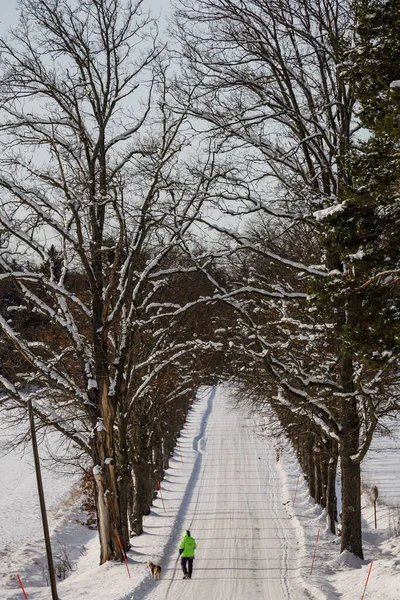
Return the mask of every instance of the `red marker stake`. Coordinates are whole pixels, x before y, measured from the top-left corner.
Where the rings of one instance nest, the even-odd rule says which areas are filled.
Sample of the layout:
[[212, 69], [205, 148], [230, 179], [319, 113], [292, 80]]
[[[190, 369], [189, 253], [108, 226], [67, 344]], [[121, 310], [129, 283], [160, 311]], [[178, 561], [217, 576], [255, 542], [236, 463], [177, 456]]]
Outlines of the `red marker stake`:
[[28, 598], [25, 591], [19, 574], [17, 574], [17, 578], [20, 586], [24, 595], [25, 599], [28, 600]]
[[367, 587], [370, 575], [372, 569], [373, 561], [371, 561], [369, 568], [367, 577], [366, 582], [364, 588], [363, 594], [362, 595], [361, 600], [365, 600], [364, 599], [366, 588]]
[[313, 554], [312, 563], [310, 571], [310, 576], [312, 573], [314, 564], [316, 553], [319, 537], [320, 532], [320, 528], [318, 528], [318, 532], [317, 533], [315, 546]]
[[123, 555], [126, 567], [128, 573], [128, 577], [131, 578], [130, 571], [127, 562], [127, 558], [121, 542], [120, 537], [121, 536], [117, 536], [119, 544], [120, 547]]

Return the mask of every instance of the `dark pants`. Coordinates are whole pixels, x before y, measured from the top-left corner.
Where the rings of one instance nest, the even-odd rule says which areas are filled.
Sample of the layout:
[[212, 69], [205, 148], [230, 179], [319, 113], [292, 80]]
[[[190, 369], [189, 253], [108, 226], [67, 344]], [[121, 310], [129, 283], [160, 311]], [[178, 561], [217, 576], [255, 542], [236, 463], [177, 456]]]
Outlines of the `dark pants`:
[[185, 557], [181, 557], [181, 564], [184, 575], [189, 575], [189, 577], [191, 577], [193, 569], [193, 558]]

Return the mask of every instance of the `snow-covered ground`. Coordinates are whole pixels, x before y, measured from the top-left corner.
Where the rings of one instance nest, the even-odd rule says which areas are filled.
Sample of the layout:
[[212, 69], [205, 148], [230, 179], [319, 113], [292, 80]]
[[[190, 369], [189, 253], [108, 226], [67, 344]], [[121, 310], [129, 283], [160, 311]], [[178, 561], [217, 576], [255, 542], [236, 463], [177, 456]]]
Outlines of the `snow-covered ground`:
[[[28, 422], [21, 422], [6, 430], [3, 423], [1, 428], [0, 441], [0, 537], [2, 544], [0, 551], [0, 581], [4, 583], [19, 564], [28, 564], [37, 557], [37, 540], [42, 534], [42, 523], [40, 512], [35, 471], [30, 442], [25, 450], [7, 450], [9, 441], [16, 435], [23, 436], [29, 429]], [[55, 515], [60, 514], [62, 501], [71, 501], [71, 487], [79, 478], [67, 476], [48, 467], [51, 460], [46, 448], [42, 445], [40, 449], [42, 464], [42, 474], [46, 489], [45, 493], [50, 527], [56, 526]], [[53, 434], [50, 441], [54, 446], [58, 446], [59, 440], [58, 436]], [[38, 575], [33, 567], [32, 574], [35, 580], [42, 580]]]
[[[362, 499], [364, 561], [347, 552], [339, 553], [340, 545], [340, 538], [331, 534], [324, 513], [309, 497], [306, 484], [302, 477], [296, 458], [290, 447], [286, 443], [278, 468], [281, 473], [281, 483], [286, 492], [288, 512], [296, 523], [303, 538], [301, 551], [303, 556], [302, 577], [322, 592], [314, 596], [318, 598], [352, 600], [398, 600], [400, 596], [400, 511], [377, 500], [377, 529], [374, 528], [374, 510], [369, 491], [371, 480], [373, 463], [379, 474], [385, 469], [385, 453], [378, 453], [381, 458], [378, 461], [373, 448], [371, 452], [371, 463], [366, 464], [365, 485], [365, 492]], [[400, 452], [389, 455], [389, 461], [394, 465], [392, 482], [386, 477], [386, 491], [393, 501], [398, 483], [395, 472], [400, 457]], [[391, 536], [395, 528], [398, 536]], [[381, 448], [385, 445], [381, 439]], [[373, 482], [377, 481], [374, 475]]]
[[385, 428], [377, 433], [372, 442], [370, 450], [365, 459], [362, 466], [364, 483], [368, 486], [376, 486], [379, 492], [378, 499], [378, 506], [381, 501], [391, 506], [396, 506], [400, 508], [400, 416], [396, 420], [387, 418], [383, 421]]
[[[145, 520], [145, 534], [132, 540], [127, 565], [109, 564], [98, 566], [99, 553], [97, 535], [80, 524], [80, 515], [75, 501], [60, 501], [71, 482], [52, 478], [44, 472], [46, 498], [53, 507], [58, 503], [58, 510], [50, 510], [53, 552], [60, 570], [68, 564], [73, 568], [68, 578], [58, 584], [59, 600], [179, 600], [188, 594], [198, 600], [259, 600], [360, 599], [365, 590], [365, 600], [398, 600], [400, 596], [400, 537], [387, 538], [390, 532], [387, 508], [382, 502], [390, 492], [392, 504], [400, 504], [396, 489], [396, 477], [385, 476], [385, 489], [374, 473], [374, 467], [382, 474], [381, 463], [387, 460], [382, 437], [365, 468], [366, 491], [369, 485], [378, 485], [378, 530], [373, 529], [373, 508], [367, 492], [364, 509], [365, 528], [364, 535], [365, 560], [361, 561], [345, 553], [339, 555], [339, 539], [328, 532], [324, 513], [310, 501], [295, 457], [288, 444], [282, 443], [283, 451], [277, 462], [276, 439], [262, 438], [252, 418], [231, 408], [229, 386], [198, 394], [151, 513]], [[1, 496], [0, 523], [4, 551], [0, 565], [0, 600], [24, 599], [16, 577], [19, 573], [29, 600], [47, 600], [50, 596], [49, 588], [44, 587], [45, 560], [44, 547], [38, 532], [39, 511], [35, 504], [36, 484], [19, 461], [10, 456], [0, 459]], [[182, 581], [178, 558], [179, 539], [186, 528], [190, 528], [198, 543], [193, 580]], [[163, 566], [161, 582], [151, 580], [145, 565], [148, 559]], [[365, 584], [369, 570], [370, 576], [366, 589]], [[315, 561], [310, 575], [313, 556]]]

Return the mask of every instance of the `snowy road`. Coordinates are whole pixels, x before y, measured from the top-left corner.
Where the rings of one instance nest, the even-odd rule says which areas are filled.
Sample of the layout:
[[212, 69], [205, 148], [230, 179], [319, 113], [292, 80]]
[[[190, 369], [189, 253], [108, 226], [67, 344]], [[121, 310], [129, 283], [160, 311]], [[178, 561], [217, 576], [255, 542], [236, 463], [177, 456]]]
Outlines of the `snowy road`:
[[192, 580], [183, 580], [178, 561], [178, 538], [168, 564], [163, 564], [163, 576], [161, 582], [152, 582], [143, 595], [134, 598], [158, 600], [177, 600], [190, 597], [199, 600], [289, 600], [301, 600], [306, 597], [301, 589], [296, 589], [296, 544], [295, 533], [284, 507], [277, 475], [275, 454], [272, 446], [258, 439], [250, 422], [244, 417], [242, 412], [231, 410], [222, 390], [218, 389], [201, 439], [194, 442], [200, 453], [181, 511], [182, 530], [190, 529], [197, 542], [197, 549]]
[[[339, 554], [339, 539], [327, 531], [325, 514], [311, 502], [295, 455], [290, 446], [282, 440], [282, 458], [277, 464], [274, 439], [258, 438], [252, 423], [242, 411], [232, 411], [229, 406], [230, 385], [222, 385], [214, 390], [204, 388], [198, 392], [150, 513], [144, 520], [144, 534], [133, 539], [126, 564], [109, 562], [99, 567], [99, 546], [97, 534], [80, 524], [80, 502], [63, 503], [54, 515], [52, 533], [53, 556], [67, 557], [73, 567], [69, 577], [58, 583], [59, 600], [338, 600], [353, 600], [362, 596], [373, 560], [373, 567], [366, 595], [367, 600], [398, 600], [400, 596], [399, 536], [376, 545], [372, 541], [387, 538], [387, 530], [368, 528], [364, 530], [366, 559], [362, 561], [347, 553]], [[49, 600], [50, 595], [45, 576], [45, 550], [43, 540], [32, 534], [38, 516], [31, 506], [37, 495], [36, 482], [25, 476], [15, 479], [24, 467], [10, 464], [2, 472], [6, 493], [16, 487], [6, 511], [0, 509], [0, 530], [7, 534], [18, 527], [20, 545], [14, 553], [4, 547], [0, 555], [0, 600], [20, 600], [23, 596], [15, 575], [21, 575], [29, 600]], [[178, 560], [179, 541], [185, 528], [190, 528], [198, 543], [193, 580], [183, 582]], [[162, 581], [152, 581], [146, 567], [148, 559], [162, 565]], [[316, 538], [321, 533], [312, 578], [310, 569]], [[45, 487], [50, 496], [61, 487], [47, 479]], [[373, 511], [369, 499], [363, 513], [373, 525]], [[14, 500], [16, 494], [21, 496], [22, 510]], [[381, 522], [385, 513], [378, 512], [378, 518]], [[375, 483], [377, 474], [372, 473], [371, 481]]]

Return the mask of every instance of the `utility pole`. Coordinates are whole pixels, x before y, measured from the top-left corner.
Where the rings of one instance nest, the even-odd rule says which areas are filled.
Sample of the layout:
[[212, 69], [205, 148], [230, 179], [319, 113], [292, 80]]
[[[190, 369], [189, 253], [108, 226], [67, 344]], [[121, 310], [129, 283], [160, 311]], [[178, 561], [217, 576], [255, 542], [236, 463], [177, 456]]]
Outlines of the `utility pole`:
[[33, 450], [35, 469], [40, 505], [42, 521], [46, 550], [52, 597], [52, 600], [58, 600], [58, 597], [56, 585], [56, 580], [51, 548], [45, 501], [41, 474], [35, 426], [33, 410], [31, 400], [28, 398], [28, 409], [30, 428]]

